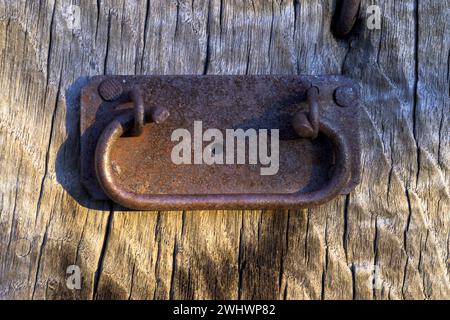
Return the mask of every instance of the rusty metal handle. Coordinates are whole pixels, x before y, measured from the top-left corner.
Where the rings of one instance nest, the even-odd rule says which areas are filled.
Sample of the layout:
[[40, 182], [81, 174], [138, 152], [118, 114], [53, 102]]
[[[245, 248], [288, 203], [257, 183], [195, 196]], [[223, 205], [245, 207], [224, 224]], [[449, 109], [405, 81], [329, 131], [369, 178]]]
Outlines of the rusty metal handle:
[[311, 207], [325, 203], [338, 195], [347, 184], [350, 178], [351, 161], [349, 144], [345, 137], [339, 134], [339, 128], [331, 121], [325, 118], [319, 119], [319, 131], [332, 141], [335, 151], [336, 162], [333, 175], [326, 186], [320, 190], [307, 193], [298, 192], [290, 194], [239, 194], [187, 195], [139, 194], [122, 188], [114, 182], [114, 172], [111, 165], [111, 152], [115, 143], [125, 132], [133, 128], [134, 116], [131, 112], [118, 117], [105, 128], [97, 143], [95, 157], [95, 165], [97, 178], [104, 192], [115, 202], [127, 208], [141, 210], [164, 210], [188, 208], [221, 209], [233, 209], [246, 208], [250, 209], [273, 208]]

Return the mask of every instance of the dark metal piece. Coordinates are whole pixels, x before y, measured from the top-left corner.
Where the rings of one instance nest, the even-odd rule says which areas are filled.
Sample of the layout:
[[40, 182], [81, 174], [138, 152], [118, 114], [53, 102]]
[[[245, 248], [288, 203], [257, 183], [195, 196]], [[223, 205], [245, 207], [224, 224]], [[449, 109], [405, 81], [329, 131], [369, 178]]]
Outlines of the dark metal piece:
[[334, 93], [334, 97], [336, 104], [337, 104], [342, 107], [348, 107], [353, 105], [357, 102], [358, 98], [358, 96], [357, 92], [353, 87], [349, 86], [342, 86], [338, 88], [337, 88]]
[[340, 37], [344, 37], [348, 35], [352, 29], [354, 25], [357, 18], [361, 0], [342, 0], [342, 4], [341, 4], [339, 13], [338, 13], [335, 25], [334, 32], [336, 36]]
[[[127, 99], [133, 103], [134, 123], [132, 134], [134, 136], [140, 136], [143, 131], [145, 123], [151, 122], [160, 123], [164, 122], [171, 113], [165, 108], [160, 107], [148, 108], [147, 113], [151, 114], [150, 115], [149, 119], [146, 120], [146, 112], [142, 95], [141, 91], [137, 85], [129, 91], [127, 95]], [[101, 83], [99, 87], [99, 93], [104, 92], [100, 88], [108, 88], [113, 87], [113, 83], [117, 83], [119, 82], [113, 79], [111, 80], [106, 80]], [[112, 100], [116, 100], [120, 97], [118, 96]]]
[[139, 88], [135, 87], [130, 91], [129, 96], [130, 100], [134, 103], [134, 124], [133, 135], [137, 136], [141, 135], [142, 132], [144, 127], [145, 117], [144, 102]]
[[297, 112], [294, 116], [292, 123], [294, 129], [300, 137], [304, 138], [315, 139], [317, 138], [319, 131], [319, 110], [318, 99], [319, 91], [317, 87], [313, 87], [308, 89], [306, 94], [308, 103], [309, 109], [307, 114], [303, 112]]
[[[337, 195], [350, 192], [359, 182], [360, 174], [358, 112], [356, 105], [345, 108], [337, 108], [332, 97], [337, 87], [354, 85], [350, 80], [337, 76], [312, 77], [308, 76], [143, 76], [137, 77], [101, 76], [94, 78], [83, 90], [81, 102], [81, 163], [83, 184], [94, 197], [100, 199], [109, 198], [127, 208], [146, 210], [189, 209], [245, 209], [311, 207], [328, 201]], [[173, 146], [177, 143], [171, 141], [171, 133], [178, 128], [192, 129], [195, 120], [201, 120], [205, 128], [217, 128], [223, 131], [228, 128], [280, 129], [280, 162], [278, 174], [271, 176], [261, 176], [256, 165], [175, 165], [170, 157]], [[113, 102], [104, 102], [98, 94], [98, 85], [107, 78], [115, 79], [123, 83], [124, 92], [140, 89], [144, 114], [144, 123], [141, 134], [132, 137], [126, 132], [133, 132], [135, 124], [136, 98], [132, 102], [125, 96]], [[295, 120], [298, 115], [310, 128], [309, 139], [299, 139]], [[313, 139], [316, 122], [319, 134]]]
[[309, 121], [307, 113], [298, 111], [294, 116], [292, 121], [292, 125], [295, 131], [298, 135], [299, 137], [304, 138], [312, 138], [314, 135], [314, 130], [311, 125], [310, 121]]
[[113, 101], [117, 99], [122, 95], [123, 91], [122, 84], [116, 79], [108, 79], [99, 84], [98, 91], [101, 97], [106, 101]]
[[167, 120], [167, 119], [170, 115], [170, 113], [166, 108], [160, 107], [156, 107], [151, 110], [151, 121], [157, 124], [160, 124]]

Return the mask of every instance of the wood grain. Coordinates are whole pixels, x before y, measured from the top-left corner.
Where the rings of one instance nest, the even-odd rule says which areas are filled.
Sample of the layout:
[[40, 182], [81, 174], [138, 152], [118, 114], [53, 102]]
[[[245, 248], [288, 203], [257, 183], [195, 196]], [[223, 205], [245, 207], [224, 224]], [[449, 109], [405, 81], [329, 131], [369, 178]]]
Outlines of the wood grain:
[[[324, 0], [265, 1], [259, 0], [136, 1], [114, 0], [49, 1], [2, 0], [0, 4], [0, 247], [0, 299], [239, 299], [450, 299], [450, 8], [450, 0], [363, 1], [358, 24], [351, 38], [337, 41], [329, 31], [335, 2]], [[90, 199], [79, 182], [79, 90], [95, 74], [344, 74], [359, 81], [362, 89], [362, 182], [353, 193], [314, 210], [282, 211], [232, 211], [122, 212], [110, 202], [96, 202]], [[365, 25], [366, 7], [378, 3], [382, 11], [382, 30], [369, 30]], [[66, 288], [66, 267], [73, 264], [81, 267], [82, 285], [80, 291]], [[71, 29], [66, 15], [73, 3], [81, 8], [81, 29]]]

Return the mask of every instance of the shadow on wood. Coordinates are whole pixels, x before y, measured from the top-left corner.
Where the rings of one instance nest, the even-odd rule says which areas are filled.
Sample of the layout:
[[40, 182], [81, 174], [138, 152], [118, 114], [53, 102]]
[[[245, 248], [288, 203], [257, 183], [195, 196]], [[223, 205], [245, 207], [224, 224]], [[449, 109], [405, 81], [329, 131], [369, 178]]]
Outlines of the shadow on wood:
[[80, 77], [65, 91], [66, 101], [66, 115], [65, 124], [67, 135], [66, 139], [61, 145], [57, 153], [55, 166], [56, 170], [57, 180], [66, 191], [81, 205], [87, 208], [99, 210], [104, 210], [105, 206], [105, 201], [97, 201], [91, 198], [81, 183], [80, 166], [80, 128], [79, 124], [80, 118], [80, 94], [83, 87], [89, 80], [89, 77]]

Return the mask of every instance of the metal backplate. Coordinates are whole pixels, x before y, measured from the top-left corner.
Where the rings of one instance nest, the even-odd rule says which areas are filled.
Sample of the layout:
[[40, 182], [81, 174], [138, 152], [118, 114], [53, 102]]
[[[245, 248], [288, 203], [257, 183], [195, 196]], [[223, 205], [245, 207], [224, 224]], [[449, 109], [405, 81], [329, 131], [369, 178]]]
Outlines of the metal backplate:
[[[291, 127], [292, 115], [301, 110], [308, 111], [308, 106], [305, 101], [305, 93], [312, 85], [319, 89], [320, 116], [328, 119], [338, 125], [340, 134], [346, 138], [350, 146], [351, 156], [351, 177], [348, 184], [340, 193], [348, 193], [359, 181], [360, 163], [359, 128], [357, 99], [349, 102], [340, 96], [338, 88], [351, 88], [357, 91], [352, 80], [338, 76], [119, 76], [96, 76], [82, 90], [80, 119], [81, 147], [81, 175], [83, 185], [95, 199], [108, 199], [97, 181], [94, 156], [98, 139], [105, 127], [119, 115], [132, 112], [133, 104], [121, 97], [113, 101], [107, 101], [99, 95], [99, 87], [105, 79], [113, 79], [123, 87], [119, 89], [125, 93], [138, 85], [146, 107], [163, 107], [170, 111], [170, 116], [163, 124], [148, 123], [141, 135], [136, 137], [126, 134], [116, 142], [111, 153], [111, 163], [114, 173], [114, 180], [122, 189], [145, 195], [150, 194], [178, 195], [249, 194], [290, 194], [301, 191], [305, 193], [320, 189], [328, 180], [334, 164], [333, 146], [323, 134], [313, 140], [299, 138]], [[176, 165], [171, 160], [172, 149], [177, 143], [170, 140], [174, 129], [184, 128], [193, 133], [194, 121], [202, 121], [203, 129], [216, 128], [224, 132], [228, 129], [279, 129], [280, 138], [279, 147], [279, 170], [277, 174], [264, 176], [260, 174], [261, 165], [242, 164], [236, 165]]]

